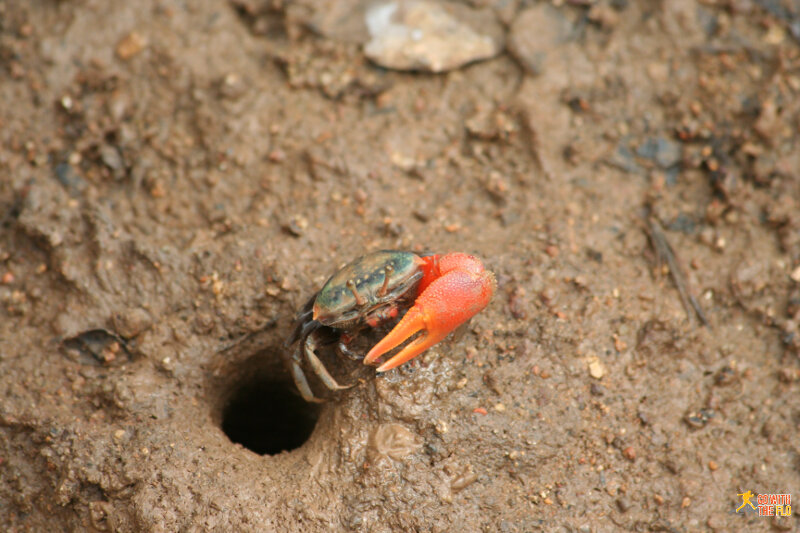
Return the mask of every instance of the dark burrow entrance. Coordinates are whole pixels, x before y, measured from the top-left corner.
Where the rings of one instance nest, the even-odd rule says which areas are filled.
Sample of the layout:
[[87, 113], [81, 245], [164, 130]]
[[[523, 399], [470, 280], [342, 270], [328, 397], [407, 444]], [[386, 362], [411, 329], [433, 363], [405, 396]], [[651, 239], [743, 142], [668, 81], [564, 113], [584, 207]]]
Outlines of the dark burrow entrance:
[[222, 414], [222, 429], [231, 441], [238, 443], [250, 450], [261, 455], [270, 455], [295, 449], [305, 443], [312, 433], [319, 415], [319, 406], [306, 403], [294, 390], [290, 382], [272, 380], [268, 378], [254, 380], [247, 382], [233, 392]]

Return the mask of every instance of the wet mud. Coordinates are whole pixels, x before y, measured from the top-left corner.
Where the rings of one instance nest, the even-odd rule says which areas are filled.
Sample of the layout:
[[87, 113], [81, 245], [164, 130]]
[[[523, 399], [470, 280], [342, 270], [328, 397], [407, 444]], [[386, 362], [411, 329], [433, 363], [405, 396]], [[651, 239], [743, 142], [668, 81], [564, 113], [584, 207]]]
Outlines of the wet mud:
[[[473, 1], [437, 10], [436, 20], [477, 42], [474, 61], [403, 58], [415, 71], [388, 69], [376, 44], [366, 57], [368, 3], [252, 0], [104, 2], [93, 0], [0, 1], [0, 528], [4, 531], [453, 531], [714, 531], [798, 529], [798, 517], [763, 517], [741, 506], [743, 492], [800, 494], [800, 9], [791, 1]], [[337, 268], [366, 252], [381, 249], [472, 253], [498, 277], [495, 297], [460, 339], [439, 344], [411, 363], [376, 377], [373, 371], [358, 373], [356, 386], [319, 405], [302, 401], [282, 361], [295, 313]]]

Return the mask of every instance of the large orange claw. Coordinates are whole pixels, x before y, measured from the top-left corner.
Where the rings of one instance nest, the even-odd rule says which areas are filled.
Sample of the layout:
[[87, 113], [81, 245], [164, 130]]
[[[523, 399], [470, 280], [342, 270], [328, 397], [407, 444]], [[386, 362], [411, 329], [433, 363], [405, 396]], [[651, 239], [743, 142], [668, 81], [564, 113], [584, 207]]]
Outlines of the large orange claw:
[[496, 283], [493, 273], [486, 270], [478, 258], [466, 254], [454, 253], [441, 256], [436, 255], [423, 258], [425, 265], [421, 266], [425, 273], [420, 285], [421, 292], [414, 305], [397, 325], [366, 354], [364, 364], [371, 364], [418, 332], [422, 334], [377, 368], [378, 372], [388, 371], [408, 361], [444, 339], [447, 335], [487, 306], [493, 294]]

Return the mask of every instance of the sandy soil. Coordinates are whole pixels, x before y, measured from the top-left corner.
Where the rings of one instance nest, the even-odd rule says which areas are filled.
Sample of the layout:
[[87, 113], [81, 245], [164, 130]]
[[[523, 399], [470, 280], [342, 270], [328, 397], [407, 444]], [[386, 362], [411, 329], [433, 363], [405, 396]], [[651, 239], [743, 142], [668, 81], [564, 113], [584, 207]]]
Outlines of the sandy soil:
[[[790, 0], [532, 2], [520, 0], [474, 0], [470, 5], [494, 12], [512, 51], [440, 75], [382, 70], [364, 58], [355, 3], [276, 0], [194, 1], [6, 0], [0, 6], [0, 528], [4, 531], [606, 531], [787, 530], [800, 528], [798, 519], [734, 512], [746, 491], [800, 495], [800, 45], [800, 9]], [[318, 407], [299, 399], [280, 358], [295, 312], [338, 266], [368, 251], [383, 248], [477, 253], [498, 276], [497, 296], [459, 341], [441, 343], [410, 365], [363, 382]]]

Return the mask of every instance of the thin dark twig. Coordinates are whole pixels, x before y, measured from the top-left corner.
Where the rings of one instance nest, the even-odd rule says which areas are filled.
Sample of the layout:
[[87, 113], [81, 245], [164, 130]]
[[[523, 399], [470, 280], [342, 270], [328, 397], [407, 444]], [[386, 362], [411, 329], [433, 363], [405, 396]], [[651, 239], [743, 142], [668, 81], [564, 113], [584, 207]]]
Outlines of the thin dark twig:
[[688, 282], [685, 277], [672, 248], [668, 241], [661, 225], [653, 216], [647, 218], [646, 223], [646, 231], [656, 253], [659, 269], [666, 262], [671, 277], [678, 291], [685, 310], [690, 320], [692, 319], [692, 309], [701, 322], [705, 327], [711, 327], [694, 295], [688, 290]]

